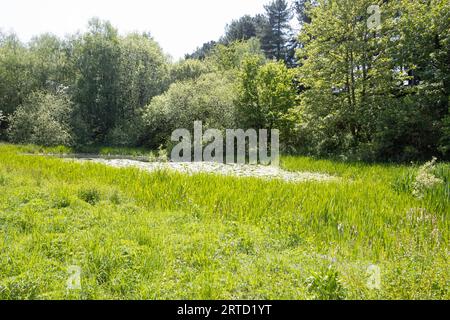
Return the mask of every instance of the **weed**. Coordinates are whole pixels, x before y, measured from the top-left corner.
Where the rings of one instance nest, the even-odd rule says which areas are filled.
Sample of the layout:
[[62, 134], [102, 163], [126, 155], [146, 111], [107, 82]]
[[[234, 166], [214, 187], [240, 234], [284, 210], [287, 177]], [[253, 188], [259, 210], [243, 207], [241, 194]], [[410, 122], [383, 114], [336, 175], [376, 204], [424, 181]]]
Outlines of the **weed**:
[[78, 197], [82, 200], [92, 205], [96, 205], [100, 200], [100, 193], [97, 189], [93, 187], [88, 187], [90, 188], [83, 188], [78, 191]]
[[332, 266], [329, 266], [328, 268], [319, 272], [313, 273], [313, 275], [306, 280], [307, 285], [310, 292], [314, 295], [315, 299], [322, 300], [341, 300], [345, 299], [346, 294], [345, 289], [340, 280], [338, 271]]

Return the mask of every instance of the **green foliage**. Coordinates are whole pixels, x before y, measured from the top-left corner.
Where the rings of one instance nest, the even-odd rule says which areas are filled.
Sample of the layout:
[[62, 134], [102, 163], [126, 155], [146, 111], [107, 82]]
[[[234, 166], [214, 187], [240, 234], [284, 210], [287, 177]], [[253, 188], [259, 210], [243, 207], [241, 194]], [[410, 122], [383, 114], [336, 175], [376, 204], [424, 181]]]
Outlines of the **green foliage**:
[[239, 70], [243, 62], [246, 58], [250, 56], [254, 56], [260, 60], [264, 60], [264, 56], [261, 50], [260, 40], [253, 38], [246, 41], [240, 41], [234, 42], [228, 45], [224, 45], [220, 44], [215, 47], [207, 58], [206, 61], [213, 66], [216, 70], [220, 71]]
[[305, 23], [310, 23], [311, 19], [308, 15], [308, 7], [312, 4], [314, 0], [294, 0], [293, 5], [296, 17], [298, 22], [302, 25]]
[[[169, 79], [168, 61], [158, 44], [148, 35], [131, 34], [124, 37], [120, 37], [110, 23], [94, 19], [90, 21], [89, 32], [76, 39], [75, 48], [76, 65], [79, 74], [76, 85], [75, 101], [79, 107], [77, 114], [82, 126], [78, 129], [81, 142], [97, 142], [101, 143], [108, 142], [115, 144], [135, 144], [139, 139], [139, 125], [133, 128], [131, 124], [139, 117], [142, 109], [155, 96], [163, 92], [167, 87]], [[132, 136], [127, 139], [122, 138], [128, 134]]]
[[84, 188], [79, 190], [78, 193], [78, 197], [82, 200], [92, 205], [96, 205], [100, 200], [101, 194], [100, 196], [100, 192], [95, 188], [91, 187], [87, 188]]
[[203, 121], [205, 128], [225, 129], [234, 127], [235, 111], [234, 102], [236, 98], [236, 93], [234, 81], [227, 74], [211, 73], [200, 76], [199, 79], [173, 83], [167, 92], [160, 96], [154, 98], [151, 103], [147, 106], [144, 112], [143, 118], [146, 125], [146, 131], [147, 142], [150, 146], [157, 147], [167, 142], [170, 137], [173, 130], [181, 128], [192, 129], [195, 121]]
[[263, 15], [257, 15], [253, 17], [248, 15], [245, 15], [237, 20], [233, 20], [230, 24], [226, 26], [225, 34], [221, 42], [225, 44], [229, 44], [238, 41], [244, 41], [253, 38], [263, 39], [263, 33], [266, 29], [268, 23], [267, 18]]
[[267, 129], [280, 129], [283, 141], [287, 142], [289, 138], [289, 128], [291, 123], [287, 118], [290, 109], [295, 108], [297, 95], [294, 83], [295, 74], [293, 70], [289, 69], [281, 62], [270, 62], [263, 65], [261, 59], [256, 56], [251, 56], [244, 59], [239, 76], [239, 83], [238, 90], [239, 98], [237, 104], [237, 119], [239, 126], [244, 128]]
[[171, 66], [170, 73], [170, 77], [171, 83], [182, 81], [190, 80], [194, 80], [198, 78], [203, 74], [210, 72], [210, 67], [205, 63], [201, 61], [193, 59], [187, 59], [176, 63]]
[[74, 62], [71, 56], [71, 46], [70, 41], [62, 40], [55, 36], [50, 34], [44, 34], [32, 39], [28, 45], [29, 51], [30, 61], [32, 65], [32, 78], [35, 83], [37, 89], [55, 92], [61, 87], [70, 87], [75, 82], [75, 75]]
[[11, 115], [20, 104], [21, 104], [28, 94], [32, 92], [35, 88], [35, 82], [31, 73], [32, 69], [32, 64], [29, 52], [24, 44], [20, 42], [15, 34], [11, 34], [0, 37], [0, 108], [4, 113], [5, 117]]
[[106, 136], [105, 140], [109, 145], [119, 147], [133, 146], [138, 145], [142, 143], [143, 136], [145, 132], [144, 128], [145, 124], [141, 116], [141, 112], [134, 117], [124, 120], [118, 120], [116, 125], [110, 130]]
[[287, 46], [291, 31], [290, 21], [292, 17], [292, 11], [287, 1], [285, 0], [275, 0], [265, 6], [266, 14], [268, 20], [262, 38], [263, 48], [268, 58], [271, 59], [282, 60], [287, 61], [288, 57], [288, 50]]
[[192, 59], [196, 59], [203, 60], [207, 57], [218, 43], [215, 41], [210, 41], [206, 43], [205, 43], [200, 47], [197, 48], [194, 52], [190, 54], [186, 54], [185, 57], [186, 60]]
[[449, 114], [444, 120], [442, 130], [442, 135], [440, 141], [439, 149], [442, 154], [447, 157], [449, 157], [450, 155], [450, 111]]
[[65, 145], [69, 145], [72, 143], [71, 122], [71, 114], [73, 107], [72, 103], [65, 93], [61, 92], [55, 95], [53, 94], [39, 92], [30, 96], [24, 104], [19, 107], [9, 119], [10, 125], [8, 131], [10, 140], [19, 143], [32, 143], [46, 146]]
[[161, 94], [168, 88], [169, 82], [169, 66], [168, 59], [157, 42], [149, 35], [130, 34], [120, 39], [120, 71], [119, 75], [120, 83], [120, 88], [118, 94], [118, 99], [121, 106], [119, 114], [121, 119], [132, 120], [142, 108], [148, 104], [154, 96]]
[[294, 134], [303, 137], [304, 151], [320, 155], [345, 155], [356, 159], [371, 160], [391, 160], [404, 161], [412, 159], [426, 159], [437, 154], [442, 134], [443, 119], [448, 112], [448, 20], [442, 17], [450, 12], [447, 1], [412, 2], [407, 1], [381, 3], [382, 21], [377, 30], [369, 29], [367, 8], [373, 3], [368, 0], [333, 2], [320, 1], [310, 7], [307, 16], [311, 18], [311, 23], [305, 23], [299, 38], [304, 47], [299, 52], [300, 61], [299, 76], [303, 91], [300, 97], [301, 102], [296, 119], [300, 122]]
[[5, 133], [6, 121], [7, 119], [5, 115], [4, 115], [2, 110], [0, 110], [0, 140], [4, 140], [5, 138]]
[[314, 294], [315, 299], [322, 300], [341, 300], [345, 299], [345, 289], [339, 279], [339, 273], [333, 266], [329, 266], [326, 270], [322, 270], [321, 272], [317, 272], [307, 279], [306, 283], [310, 292]]
[[[338, 176], [339, 180], [326, 183], [310, 182], [298, 183], [198, 174], [191, 176], [168, 172], [146, 173], [136, 169], [115, 169], [96, 164], [84, 164], [48, 157], [22, 155], [22, 146], [0, 145], [0, 177], [5, 176], [6, 184], [0, 187], [0, 294], [3, 299], [317, 299], [448, 299], [450, 295], [448, 284], [449, 198], [415, 197], [410, 193], [397, 192], [391, 187], [394, 180], [416, 167], [397, 165], [373, 165], [294, 157], [281, 157], [283, 168], [295, 171], [327, 172]], [[381, 271], [381, 288], [373, 291], [367, 287], [367, 267], [377, 264]], [[67, 290], [68, 267], [73, 265], [81, 267], [81, 290]], [[450, 181], [449, 164], [437, 164], [433, 172], [439, 179]]]
[[119, 106], [116, 94], [119, 90], [121, 85], [119, 75], [120, 58], [119, 41], [117, 30], [113, 28], [111, 24], [107, 22], [103, 23], [97, 19], [94, 19], [89, 22], [89, 32], [85, 34], [78, 40], [79, 44], [76, 47], [75, 52], [77, 59], [77, 67], [79, 71], [76, 88], [75, 99], [80, 108], [79, 112], [83, 123], [87, 128], [88, 140], [102, 141], [110, 128], [113, 128], [119, 112]]
[[[49, 34], [40, 35], [24, 45], [14, 34], [0, 34], [0, 139], [6, 139], [8, 130], [13, 141], [84, 146], [107, 145], [123, 147], [145, 145], [157, 148], [169, 138], [171, 129], [197, 119], [220, 128], [232, 126], [281, 129], [284, 151], [368, 161], [392, 161], [427, 160], [434, 156], [449, 158], [450, 34], [449, 18], [450, 6], [446, 0], [380, 2], [381, 24], [377, 29], [369, 29], [367, 8], [374, 3], [369, 0], [341, 1], [321, 1], [297, 0], [290, 9], [285, 0], [274, 0], [267, 6], [265, 15], [245, 16], [230, 23], [222, 39], [208, 43], [187, 59], [173, 64], [149, 33], [121, 35], [109, 22], [92, 19], [86, 32], [61, 39]], [[69, 118], [60, 119], [58, 114], [36, 111], [36, 104], [27, 111], [35, 92], [46, 92], [57, 97], [62, 90], [73, 103]], [[297, 41], [293, 39], [289, 22], [294, 11], [302, 28]], [[298, 67], [294, 76], [292, 52], [298, 45]], [[284, 62], [267, 62], [266, 57]], [[177, 107], [180, 113], [188, 110], [185, 116], [177, 115]], [[219, 116], [220, 112], [224, 113], [223, 121]]]

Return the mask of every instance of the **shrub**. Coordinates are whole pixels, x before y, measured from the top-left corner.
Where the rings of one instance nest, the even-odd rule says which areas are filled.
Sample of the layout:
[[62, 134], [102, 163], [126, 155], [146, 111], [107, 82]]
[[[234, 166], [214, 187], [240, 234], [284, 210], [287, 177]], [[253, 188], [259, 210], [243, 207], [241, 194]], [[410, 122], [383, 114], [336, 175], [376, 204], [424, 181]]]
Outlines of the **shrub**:
[[7, 177], [2, 173], [0, 173], [0, 187], [2, 186], [6, 186], [7, 184]]
[[94, 205], [100, 201], [100, 193], [97, 189], [93, 188], [84, 188], [80, 190], [79, 189], [78, 196], [79, 198], [84, 201], [92, 205]]
[[150, 105], [146, 107], [143, 117], [146, 127], [146, 136], [148, 140], [147, 145], [156, 148], [163, 144], [167, 144], [173, 130], [180, 128], [192, 129], [195, 121], [202, 121], [204, 125], [205, 129], [210, 128], [222, 129], [234, 127], [236, 94], [234, 83], [226, 74], [211, 73], [203, 75], [196, 80], [191, 80], [172, 84], [167, 92], [153, 99]]
[[72, 135], [70, 123], [70, 117], [73, 107], [69, 98], [64, 93], [52, 94], [39, 92], [31, 95], [24, 104], [22, 104], [10, 118], [10, 126], [8, 130], [8, 134], [11, 141], [17, 143], [29, 143], [47, 146], [64, 145], [70, 145], [72, 142]]
[[286, 67], [282, 62], [272, 62], [262, 65], [262, 61], [256, 56], [250, 56], [244, 59], [239, 77], [237, 110], [239, 126], [243, 128], [268, 129], [280, 129], [282, 142], [286, 144], [290, 134], [291, 119], [287, 119], [290, 115], [290, 110], [294, 108], [296, 104], [296, 90], [294, 84], [294, 72]]
[[334, 267], [330, 266], [329, 268], [318, 273], [314, 273], [314, 274], [306, 280], [309, 292], [314, 293], [315, 299], [322, 300], [343, 300], [346, 296], [344, 288], [339, 279], [338, 273]]
[[265, 59], [264, 55], [261, 49], [261, 45], [260, 41], [256, 38], [252, 38], [245, 41], [236, 41], [231, 43], [227, 45], [220, 44], [215, 46], [206, 60], [214, 69], [222, 71], [231, 70], [236, 70], [240, 68], [244, 62], [248, 57], [254, 57], [260, 61], [264, 61]]
[[115, 205], [119, 205], [121, 202], [121, 196], [118, 190], [114, 190], [110, 193], [109, 197], [109, 201]]
[[2, 110], [0, 110], [0, 140], [4, 138], [4, 133], [3, 126], [6, 121], [6, 116], [4, 115]]
[[[440, 141], [439, 150], [442, 154], [448, 158], [450, 158], [450, 113], [445, 119], [444, 119], [442, 131], [442, 136]], [[450, 110], [449, 109], [449, 114], [450, 112]]]
[[173, 65], [170, 71], [170, 77], [172, 83], [181, 81], [192, 80], [199, 78], [202, 75], [209, 72], [209, 68], [208, 64], [198, 60], [188, 59], [177, 63]]
[[144, 125], [141, 117], [136, 116], [132, 120], [126, 121], [128, 120], [122, 121], [109, 131], [107, 135], [106, 140], [111, 146], [119, 147], [132, 146], [136, 146], [139, 142], [142, 136], [143, 132], [143, 127]]
[[413, 195], [419, 198], [422, 198], [427, 191], [432, 189], [437, 186], [443, 184], [443, 180], [436, 177], [433, 173], [437, 159], [433, 157], [433, 159], [425, 164], [421, 167], [420, 167], [415, 180], [413, 184]]
[[59, 194], [53, 198], [52, 203], [53, 208], [61, 209], [69, 207], [71, 203], [70, 199], [67, 195], [63, 194]]

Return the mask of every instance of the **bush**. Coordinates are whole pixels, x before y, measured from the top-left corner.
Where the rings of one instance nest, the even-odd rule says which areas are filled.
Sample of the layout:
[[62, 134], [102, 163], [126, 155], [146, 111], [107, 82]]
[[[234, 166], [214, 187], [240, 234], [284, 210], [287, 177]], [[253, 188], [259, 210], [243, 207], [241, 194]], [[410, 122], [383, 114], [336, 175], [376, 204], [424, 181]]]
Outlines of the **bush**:
[[266, 129], [279, 129], [281, 134], [281, 140], [285, 146], [290, 138], [292, 120], [290, 111], [296, 106], [296, 102], [297, 93], [294, 84], [295, 74], [293, 70], [289, 69], [281, 62], [270, 62], [263, 65], [263, 61], [257, 56], [247, 56], [242, 63], [242, 67], [239, 77], [239, 81], [238, 92], [239, 96], [237, 107], [239, 127], [243, 128]]
[[198, 78], [202, 75], [209, 72], [209, 65], [199, 60], [188, 59], [177, 63], [173, 65], [170, 71], [171, 83], [189, 80], [193, 80]]
[[107, 141], [109, 145], [117, 147], [134, 146], [138, 145], [140, 140], [143, 133], [143, 127], [142, 118], [137, 116], [132, 120], [128, 120], [122, 121], [109, 131], [106, 137], [106, 141]]
[[372, 136], [372, 140], [373, 150], [376, 160], [395, 160], [401, 162], [405, 162], [413, 160], [425, 160], [438, 155], [438, 143], [442, 134], [439, 122], [435, 120], [441, 118], [437, 110], [436, 110], [432, 95], [428, 96], [409, 95], [404, 97], [393, 99], [385, 99], [387, 103], [380, 103], [380, 111], [375, 120], [374, 132]]
[[330, 266], [330, 267], [318, 273], [314, 273], [311, 277], [308, 278], [306, 282], [309, 290], [314, 295], [315, 299], [322, 300], [341, 300], [345, 299], [346, 291], [341, 282], [339, 278], [339, 274], [334, 267]]
[[4, 115], [2, 110], [0, 110], [0, 140], [4, 139], [5, 137], [5, 133], [3, 127], [4, 123], [6, 123], [6, 116]]
[[264, 55], [261, 49], [260, 41], [256, 38], [252, 38], [245, 41], [239, 41], [233, 42], [227, 45], [220, 44], [214, 47], [211, 52], [209, 56], [206, 58], [206, 62], [210, 64], [214, 69], [221, 71], [237, 70], [241, 67], [245, 60], [249, 57], [254, 57], [263, 62], [265, 59]]
[[172, 84], [167, 92], [153, 99], [150, 105], [146, 107], [143, 118], [146, 126], [147, 145], [154, 147], [158, 147], [162, 144], [166, 144], [170, 138], [173, 131], [179, 128], [193, 129], [194, 121], [202, 121], [205, 129], [209, 128], [222, 129], [234, 127], [236, 90], [233, 80], [226, 76], [218, 73], [204, 74], [196, 80], [191, 80]]
[[433, 173], [436, 167], [435, 165], [437, 160], [438, 159], [434, 158], [419, 168], [415, 181], [413, 184], [413, 195], [421, 199], [427, 191], [436, 187], [436, 186], [443, 185], [444, 181], [436, 177]]
[[40, 92], [31, 95], [24, 104], [23, 103], [9, 119], [10, 125], [8, 132], [9, 139], [13, 142], [18, 143], [31, 143], [45, 146], [68, 145], [72, 144], [72, 132], [70, 123], [70, 119], [73, 108], [71, 101], [64, 93], [52, 94]]
[[100, 193], [97, 189], [92, 187], [93, 188], [86, 188], [80, 189], [78, 193], [78, 197], [82, 200], [92, 205], [94, 205], [100, 201]]
[[[450, 159], [450, 115], [448, 115], [444, 120], [443, 124], [442, 133], [442, 137], [440, 141], [439, 149], [442, 154], [448, 159]], [[450, 114], [450, 110], [449, 108], [449, 112]]]

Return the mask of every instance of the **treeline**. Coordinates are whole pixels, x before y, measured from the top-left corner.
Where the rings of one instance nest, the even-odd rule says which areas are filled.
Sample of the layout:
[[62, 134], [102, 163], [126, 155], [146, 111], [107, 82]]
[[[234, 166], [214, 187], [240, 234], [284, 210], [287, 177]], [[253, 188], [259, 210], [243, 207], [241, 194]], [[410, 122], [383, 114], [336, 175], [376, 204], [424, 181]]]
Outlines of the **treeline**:
[[62, 40], [52, 35], [43, 35], [33, 39], [27, 45], [21, 43], [14, 34], [2, 35], [0, 39], [0, 105], [3, 112], [2, 132], [4, 139], [7, 134], [12, 142], [31, 142], [41, 144], [58, 144], [125, 143], [118, 140], [126, 136], [127, 144], [139, 144], [138, 136], [134, 128], [140, 126], [142, 108], [148, 104], [153, 97], [164, 92], [169, 84], [169, 61], [157, 43], [148, 34], [132, 34], [122, 37], [110, 23], [92, 19], [87, 33], [74, 35]]
[[[180, 62], [172, 63], [149, 34], [133, 34], [122, 36], [107, 22], [92, 20], [86, 33], [60, 39], [51, 35], [42, 35], [23, 45], [14, 34], [0, 34], [0, 139], [21, 143], [80, 145], [99, 144], [122, 146], [171, 147], [170, 134], [176, 128], [192, 128], [195, 120], [201, 120], [205, 128], [253, 128], [280, 129], [284, 152], [298, 153], [321, 156], [339, 156], [347, 159], [404, 161], [431, 157], [450, 158], [450, 124], [449, 107], [450, 85], [450, 5], [447, 0], [411, 1], [378, 1], [381, 17], [379, 26], [367, 22], [374, 17], [373, 0], [319, 1], [299, 0], [289, 4], [284, 0], [276, 0], [266, 7], [266, 13], [255, 17], [245, 16], [230, 23], [221, 39], [206, 44]], [[301, 27], [299, 35], [292, 32], [291, 19], [296, 19]]]
[[293, 28], [295, 21], [299, 24], [304, 23], [307, 18], [304, 14], [306, 11], [307, 0], [294, 0], [291, 4], [286, 1], [274, 1], [265, 6], [265, 14], [259, 14], [255, 16], [246, 15], [238, 19], [234, 20], [226, 26], [225, 33], [220, 39], [211, 41], [204, 44], [191, 54], [185, 56], [186, 59], [203, 59], [210, 54], [213, 48], [217, 45], [228, 45], [237, 41], [245, 41], [254, 38], [259, 39], [262, 51], [267, 59], [283, 60], [290, 67], [296, 66], [296, 59], [295, 55], [297, 47], [299, 47], [298, 36]]

